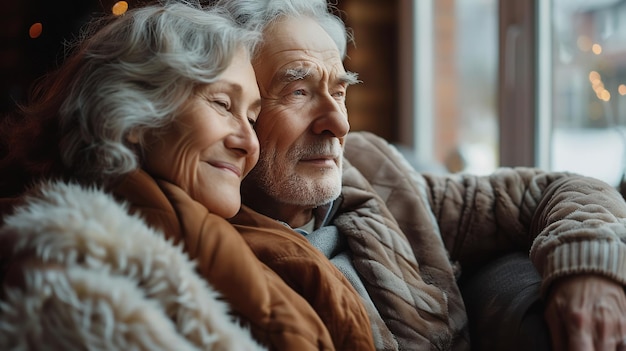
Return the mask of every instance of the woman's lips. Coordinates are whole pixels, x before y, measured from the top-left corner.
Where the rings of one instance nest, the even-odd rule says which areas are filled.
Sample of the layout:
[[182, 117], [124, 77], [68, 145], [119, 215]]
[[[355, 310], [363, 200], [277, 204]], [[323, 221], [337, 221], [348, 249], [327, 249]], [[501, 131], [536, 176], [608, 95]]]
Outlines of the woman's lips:
[[239, 167], [231, 163], [225, 162], [209, 162], [210, 165], [216, 168], [218, 168], [226, 171], [231, 172], [234, 174], [239, 178], [241, 178], [243, 171], [242, 173], [242, 168]]

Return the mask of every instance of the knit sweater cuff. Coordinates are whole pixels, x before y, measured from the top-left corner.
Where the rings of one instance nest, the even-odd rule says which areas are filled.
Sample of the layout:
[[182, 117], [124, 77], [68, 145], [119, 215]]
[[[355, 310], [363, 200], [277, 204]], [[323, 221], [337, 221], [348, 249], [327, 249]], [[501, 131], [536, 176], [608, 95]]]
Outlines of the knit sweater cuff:
[[545, 268], [543, 273], [544, 277], [541, 290], [541, 294], [545, 298], [549, 288], [553, 281], [560, 277], [581, 274], [598, 274], [614, 280], [625, 286], [626, 286], [626, 245], [623, 243], [617, 243], [614, 241], [586, 241], [563, 244], [557, 247], [552, 253], [548, 255]]

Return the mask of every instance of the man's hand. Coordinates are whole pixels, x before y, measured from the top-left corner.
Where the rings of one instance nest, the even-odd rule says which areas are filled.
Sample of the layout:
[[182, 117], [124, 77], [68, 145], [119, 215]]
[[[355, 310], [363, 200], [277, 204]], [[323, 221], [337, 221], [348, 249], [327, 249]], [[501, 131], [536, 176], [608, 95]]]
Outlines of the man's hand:
[[626, 351], [626, 294], [623, 287], [615, 282], [598, 275], [585, 274], [562, 278], [554, 282], [548, 298], [545, 316], [550, 329], [553, 349], [555, 351], [601, 351], [615, 350]]

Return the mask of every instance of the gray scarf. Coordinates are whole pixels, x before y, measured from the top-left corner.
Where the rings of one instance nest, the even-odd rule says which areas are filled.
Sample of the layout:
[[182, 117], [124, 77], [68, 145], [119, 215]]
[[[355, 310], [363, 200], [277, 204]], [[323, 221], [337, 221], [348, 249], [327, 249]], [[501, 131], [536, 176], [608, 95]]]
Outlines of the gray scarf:
[[311, 244], [322, 252], [347, 279], [361, 297], [365, 307], [371, 320], [372, 329], [375, 345], [377, 350], [384, 350], [397, 349], [397, 344], [391, 345], [384, 345], [388, 342], [395, 343], [395, 340], [387, 328], [380, 329], [379, 325], [385, 325], [367, 291], [352, 263], [351, 256], [345, 237], [340, 234], [337, 227], [333, 225], [326, 225], [308, 234], [301, 229], [297, 231], [304, 235]]

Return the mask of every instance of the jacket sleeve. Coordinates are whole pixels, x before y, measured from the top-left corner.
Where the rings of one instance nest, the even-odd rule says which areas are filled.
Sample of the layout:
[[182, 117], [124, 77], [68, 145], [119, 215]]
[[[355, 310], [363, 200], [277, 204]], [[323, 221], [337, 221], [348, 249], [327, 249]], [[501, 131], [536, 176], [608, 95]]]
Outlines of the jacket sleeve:
[[[582, 273], [594, 273], [606, 276], [626, 285], [626, 221], [626, 204], [616, 189], [599, 180], [568, 173], [546, 172], [531, 168], [502, 168], [489, 175], [481, 176], [462, 174], [419, 174], [385, 141], [368, 133], [358, 133], [346, 143], [346, 156], [371, 182], [407, 235], [410, 241], [423, 240], [424, 230], [414, 229], [422, 227], [438, 233], [451, 259], [460, 261], [462, 265], [476, 264], [511, 251], [529, 251], [531, 259], [542, 276], [544, 290], [557, 277]], [[405, 213], [407, 208], [413, 209], [410, 214]]]

